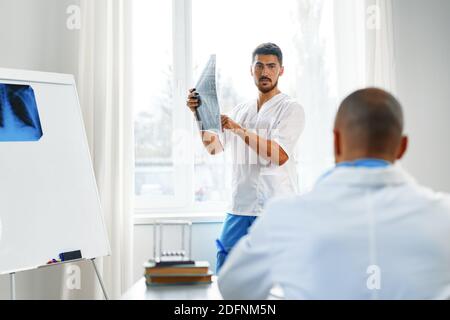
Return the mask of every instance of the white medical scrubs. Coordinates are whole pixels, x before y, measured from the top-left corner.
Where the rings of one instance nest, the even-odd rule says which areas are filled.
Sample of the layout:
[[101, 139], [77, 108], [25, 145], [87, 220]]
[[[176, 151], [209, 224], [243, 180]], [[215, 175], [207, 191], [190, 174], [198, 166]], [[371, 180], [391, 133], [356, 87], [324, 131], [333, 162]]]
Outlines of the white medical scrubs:
[[257, 100], [251, 101], [237, 106], [229, 117], [246, 129], [257, 134], [262, 138], [276, 142], [289, 155], [289, 160], [282, 166], [274, 164], [260, 156], [254, 151], [239, 137], [229, 131], [225, 131], [224, 142], [226, 148], [231, 149], [233, 166], [232, 177], [232, 204], [230, 210], [234, 215], [251, 216], [260, 216], [267, 200], [279, 196], [284, 196], [298, 193], [298, 182], [296, 164], [294, 158], [294, 151], [300, 136], [304, 129], [305, 123], [304, 111], [301, 105], [285, 94], [280, 93], [262, 105], [258, 113]]

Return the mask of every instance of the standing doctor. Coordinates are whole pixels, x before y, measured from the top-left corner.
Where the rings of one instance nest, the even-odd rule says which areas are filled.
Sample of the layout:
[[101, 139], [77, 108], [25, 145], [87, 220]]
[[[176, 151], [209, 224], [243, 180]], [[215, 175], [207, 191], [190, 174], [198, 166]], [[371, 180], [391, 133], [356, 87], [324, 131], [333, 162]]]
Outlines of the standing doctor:
[[[218, 251], [216, 271], [219, 271], [228, 254], [240, 238], [246, 234], [248, 229], [262, 212], [265, 204], [268, 200], [276, 196], [285, 196], [296, 193], [298, 183], [293, 152], [305, 125], [304, 111], [301, 105], [279, 90], [278, 85], [279, 78], [284, 72], [282, 51], [278, 46], [272, 43], [266, 43], [257, 47], [252, 54], [251, 74], [258, 91], [258, 98], [236, 106], [229, 117], [222, 114], [222, 126], [225, 132], [221, 143], [218, 136], [212, 133], [206, 132], [201, 133], [203, 142], [207, 151], [213, 155], [224, 151], [224, 145], [231, 149], [233, 162], [232, 181], [232, 203], [230, 212], [226, 216], [221, 235], [217, 242]], [[195, 89], [191, 89], [188, 96], [187, 105], [194, 112], [200, 106], [201, 99]]]

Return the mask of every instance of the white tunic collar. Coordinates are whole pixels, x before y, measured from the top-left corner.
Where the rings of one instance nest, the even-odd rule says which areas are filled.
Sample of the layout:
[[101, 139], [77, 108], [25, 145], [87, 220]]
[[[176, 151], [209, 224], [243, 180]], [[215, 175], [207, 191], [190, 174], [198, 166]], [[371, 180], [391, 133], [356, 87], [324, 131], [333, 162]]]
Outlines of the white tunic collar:
[[280, 93], [274, 96], [263, 104], [258, 112], [258, 103], [256, 99], [254, 102], [254, 109], [256, 113], [260, 113], [271, 106], [275, 105], [276, 104], [284, 98], [288, 96], [287, 95], [283, 93], [280, 92]]
[[357, 186], [378, 187], [392, 185], [390, 186], [398, 185], [416, 183], [414, 178], [410, 175], [398, 165], [392, 165], [385, 168], [372, 168], [350, 167], [340, 167], [336, 168], [328, 175], [319, 180], [317, 184], [320, 185], [340, 185], [344, 184]]

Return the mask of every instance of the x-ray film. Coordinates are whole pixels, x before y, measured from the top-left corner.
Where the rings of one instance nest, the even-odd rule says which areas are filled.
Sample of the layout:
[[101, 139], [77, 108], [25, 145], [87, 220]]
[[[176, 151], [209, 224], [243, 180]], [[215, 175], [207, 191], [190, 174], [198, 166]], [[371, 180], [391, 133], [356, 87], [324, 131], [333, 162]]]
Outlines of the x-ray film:
[[43, 134], [34, 92], [30, 85], [0, 84], [0, 142], [34, 141], [39, 141]]
[[201, 131], [210, 131], [220, 133], [221, 131], [221, 127], [220, 108], [218, 102], [216, 86], [216, 56], [212, 54], [198, 81], [196, 86], [196, 90], [200, 96], [200, 105], [197, 109], [196, 114], [197, 119]]

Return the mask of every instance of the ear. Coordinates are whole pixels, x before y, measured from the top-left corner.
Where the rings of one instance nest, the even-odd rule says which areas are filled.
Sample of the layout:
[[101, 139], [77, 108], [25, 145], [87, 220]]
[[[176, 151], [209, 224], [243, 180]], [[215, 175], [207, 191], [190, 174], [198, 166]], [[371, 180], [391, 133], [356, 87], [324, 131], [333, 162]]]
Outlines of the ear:
[[402, 159], [408, 148], [409, 140], [407, 136], [403, 136], [401, 140], [401, 142], [399, 148], [397, 152], [396, 160], [398, 160]]
[[253, 70], [253, 66], [250, 66], [250, 70], [252, 78], [254, 75]]
[[335, 162], [338, 163], [341, 156], [342, 151], [341, 144], [341, 137], [339, 132], [335, 129], [333, 130], [334, 142], [334, 148]]
[[283, 65], [280, 69], [279, 77], [280, 75], [281, 77], [284, 73], [284, 67]]

